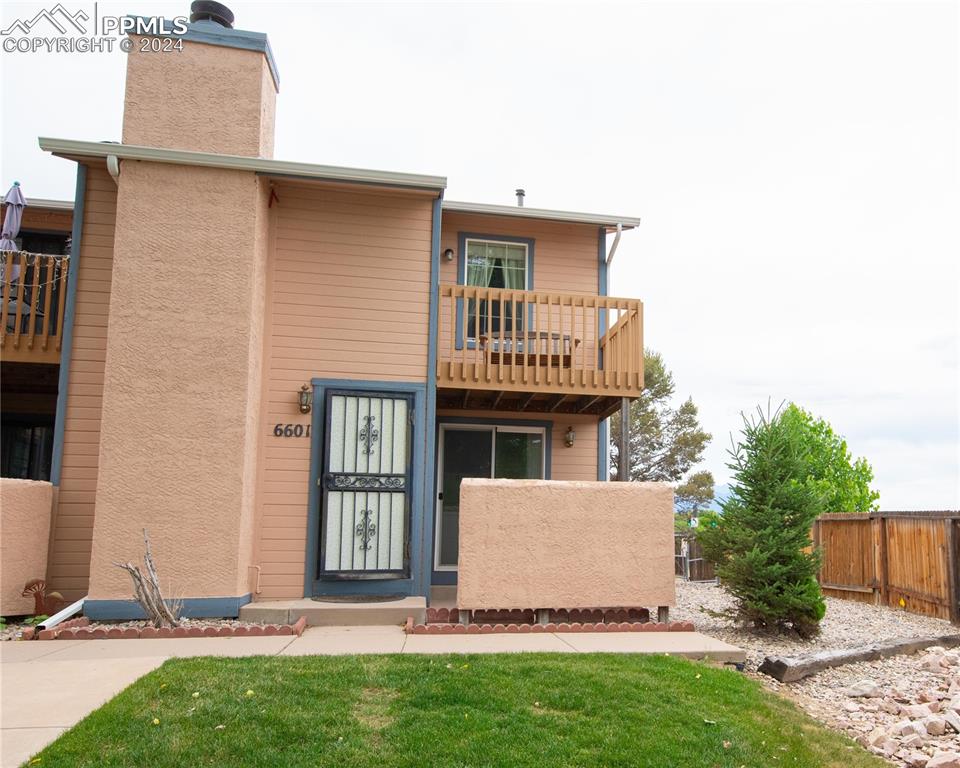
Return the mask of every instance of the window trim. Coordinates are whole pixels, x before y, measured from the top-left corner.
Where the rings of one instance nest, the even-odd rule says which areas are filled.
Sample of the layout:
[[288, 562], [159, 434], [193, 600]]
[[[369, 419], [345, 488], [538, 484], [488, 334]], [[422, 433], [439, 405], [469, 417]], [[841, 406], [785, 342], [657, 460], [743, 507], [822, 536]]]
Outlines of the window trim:
[[435, 470], [436, 476], [434, 500], [434, 542], [433, 571], [437, 573], [448, 572], [457, 573], [458, 565], [445, 565], [441, 563], [442, 502], [439, 498], [439, 493], [442, 486], [442, 465], [446, 430], [477, 431], [489, 431], [491, 438], [491, 479], [496, 477], [496, 439], [498, 432], [533, 434], [541, 434], [543, 441], [541, 479], [550, 479], [551, 473], [550, 448], [552, 437], [552, 422], [516, 422], [467, 418], [462, 421], [457, 419], [443, 420], [438, 425], [438, 450]]
[[[509, 235], [488, 234], [458, 231], [458, 244], [457, 283], [466, 286], [466, 250], [468, 241], [522, 245], [526, 247], [526, 269], [525, 290], [530, 291], [534, 290], [535, 239]], [[455, 349], [460, 350], [465, 348], [474, 349], [476, 341], [464, 338], [462, 333], [464, 305], [462, 299], [458, 299], [456, 307], [456, 327]]]

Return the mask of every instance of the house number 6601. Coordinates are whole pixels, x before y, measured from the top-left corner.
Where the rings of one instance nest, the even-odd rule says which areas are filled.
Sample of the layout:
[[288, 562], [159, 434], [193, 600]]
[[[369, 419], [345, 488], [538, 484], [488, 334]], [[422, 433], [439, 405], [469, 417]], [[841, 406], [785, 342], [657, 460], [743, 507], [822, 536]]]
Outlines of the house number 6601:
[[310, 425], [296, 424], [281, 424], [277, 423], [274, 428], [273, 433], [276, 437], [310, 437]]

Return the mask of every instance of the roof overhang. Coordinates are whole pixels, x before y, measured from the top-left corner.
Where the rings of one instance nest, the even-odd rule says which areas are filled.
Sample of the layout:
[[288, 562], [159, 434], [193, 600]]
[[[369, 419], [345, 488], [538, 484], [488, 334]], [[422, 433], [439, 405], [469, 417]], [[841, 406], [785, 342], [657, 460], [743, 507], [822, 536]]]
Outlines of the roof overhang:
[[625, 230], [637, 227], [641, 222], [640, 218], [633, 217], [542, 209], [518, 206], [497, 205], [443, 200], [442, 207], [443, 211], [496, 216], [506, 216], [595, 225], [611, 231], [621, 228]]
[[55, 155], [73, 158], [104, 158], [112, 156], [122, 159], [247, 171], [267, 176], [309, 179], [389, 187], [427, 190], [439, 193], [447, 186], [445, 177], [303, 163], [260, 158], [131, 145], [108, 142], [95, 142], [39, 137], [40, 148]]
[[[70, 212], [74, 207], [74, 202], [67, 200], [57, 200], [31, 197], [27, 197], [26, 208], [33, 209]], [[0, 201], [5, 204], [5, 198], [1, 198]]]

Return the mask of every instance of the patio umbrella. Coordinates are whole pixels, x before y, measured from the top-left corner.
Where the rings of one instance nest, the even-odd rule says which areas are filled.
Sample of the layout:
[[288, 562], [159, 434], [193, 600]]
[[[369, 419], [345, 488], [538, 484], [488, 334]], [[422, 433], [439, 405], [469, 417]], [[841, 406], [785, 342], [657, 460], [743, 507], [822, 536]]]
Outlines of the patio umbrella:
[[[15, 181], [4, 198], [4, 206], [5, 210], [2, 228], [0, 235], [0, 253], [11, 251], [17, 252], [19, 249], [15, 241], [20, 229], [24, 207], [26, 206], [26, 201], [20, 188], [19, 182]], [[10, 283], [15, 282], [19, 275], [20, 269], [19, 264], [12, 264]], [[0, 262], [0, 280], [5, 267], [6, 259], [2, 258]]]

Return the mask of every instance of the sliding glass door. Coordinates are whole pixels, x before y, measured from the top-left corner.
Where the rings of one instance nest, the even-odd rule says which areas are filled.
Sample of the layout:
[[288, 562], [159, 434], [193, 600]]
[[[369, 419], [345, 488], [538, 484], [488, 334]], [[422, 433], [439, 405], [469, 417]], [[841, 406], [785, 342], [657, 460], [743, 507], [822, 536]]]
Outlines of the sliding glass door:
[[546, 454], [546, 436], [544, 427], [531, 427], [458, 424], [454, 425], [441, 425], [440, 431], [435, 559], [435, 569], [440, 570], [455, 570], [457, 566], [459, 526], [459, 490], [462, 479], [466, 477], [525, 479], [541, 479], [545, 477]]

